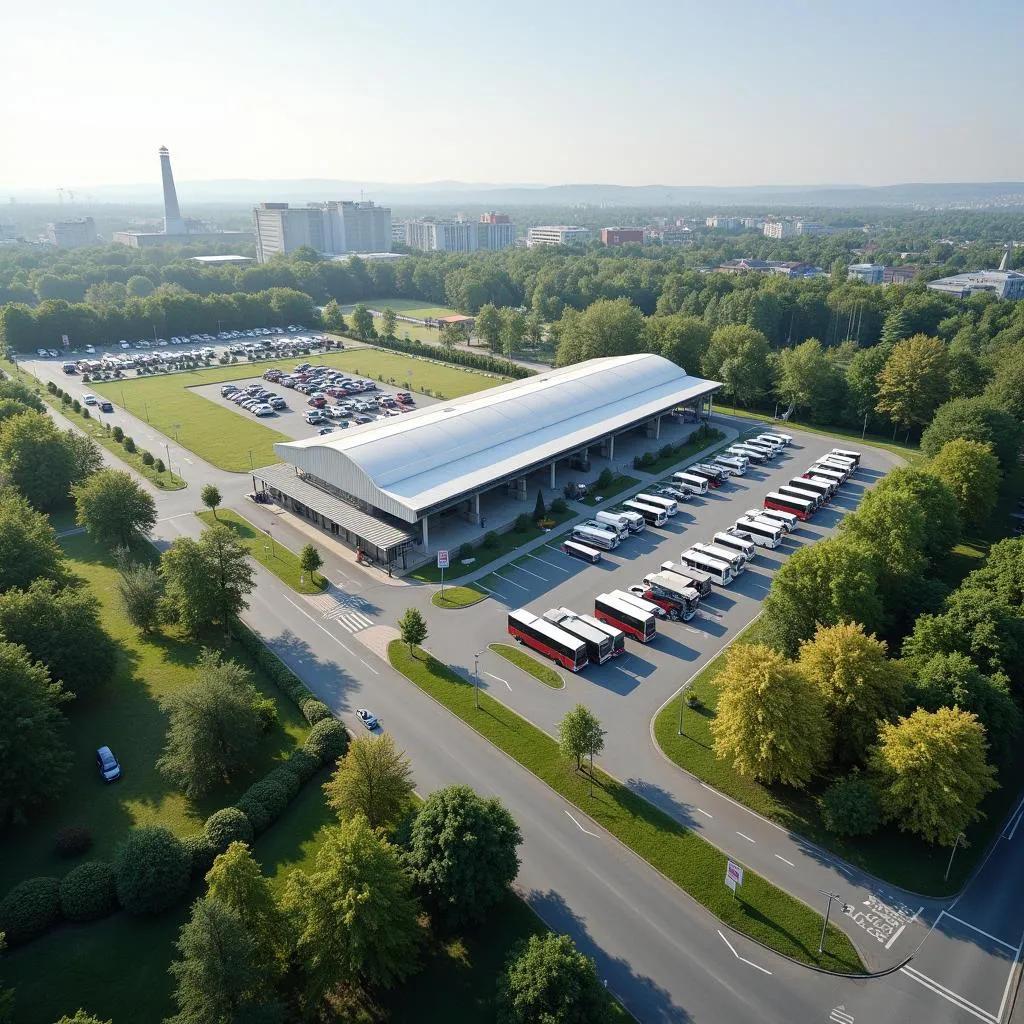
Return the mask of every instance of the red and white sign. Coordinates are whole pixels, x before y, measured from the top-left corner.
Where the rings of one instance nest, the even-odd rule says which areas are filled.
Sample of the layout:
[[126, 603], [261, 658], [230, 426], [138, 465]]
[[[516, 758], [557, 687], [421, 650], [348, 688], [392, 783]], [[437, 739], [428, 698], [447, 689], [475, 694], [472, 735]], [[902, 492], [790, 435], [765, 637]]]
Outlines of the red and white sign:
[[448, 549], [439, 549], [437, 552], [437, 567], [441, 569], [449, 567], [449, 553]]
[[725, 879], [726, 886], [735, 892], [737, 885], [743, 884], [744, 871], [742, 867], [729, 860], [727, 863], [727, 869]]

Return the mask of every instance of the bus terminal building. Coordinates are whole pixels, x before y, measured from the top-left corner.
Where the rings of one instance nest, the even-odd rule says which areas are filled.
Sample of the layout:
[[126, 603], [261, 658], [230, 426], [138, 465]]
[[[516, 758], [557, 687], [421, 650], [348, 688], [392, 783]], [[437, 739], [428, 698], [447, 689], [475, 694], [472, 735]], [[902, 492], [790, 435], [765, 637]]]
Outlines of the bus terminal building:
[[691, 376], [668, 360], [652, 353], [593, 359], [340, 432], [274, 444], [282, 463], [254, 471], [254, 486], [289, 511], [304, 516], [331, 535], [382, 562], [405, 568], [431, 558], [439, 548], [453, 549], [510, 525], [521, 512], [532, 513], [539, 490], [546, 504], [561, 495], [567, 482], [592, 482], [604, 468], [628, 473], [634, 456], [685, 440], [695, 424], [709, 416], [718, 383]]

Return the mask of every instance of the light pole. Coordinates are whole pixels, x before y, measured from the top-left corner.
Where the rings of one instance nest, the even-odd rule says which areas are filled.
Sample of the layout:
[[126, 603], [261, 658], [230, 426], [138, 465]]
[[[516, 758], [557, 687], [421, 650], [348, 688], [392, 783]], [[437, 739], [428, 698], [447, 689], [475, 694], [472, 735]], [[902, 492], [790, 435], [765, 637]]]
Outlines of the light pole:
[[251, 471], [254, 471], [254, 462], [253, 458], [252, 449], [249, 449], [248, 453], [250, 461]]
[[819, 955], [823, 953], [827, 926], [828, 926], [831, 904], [834, 900], [839, 901], [842, 905], [843, 912], [845, 912], [850, 908], [841, 899], [839, 895], [826, 890], [819, 890], [817, 891], [823, 896], [827, 897], [827, 904], [819, 944]]
[[864, 440], [866, 434], [866, 430], [868, 419], [868, 415], [869, 414], [865, 413], [862, 431], [862, 440]]
[[591, 743], [591, 748], [589, 754], [590, 765], [589, 780], [589, 798], [593, 799], [593, 746]]
[[173, 473], [171, 465], [169, 454], [169, 447], [167, 443], [164, 443], [166, 458], [167, 456], [167, 468], [172, 484], [174, 481]]
[[678, 737], [683, 735], [683, 714], [687, 691], [685, 687], [680, 693], [680, 699], [679, 718], [677, 732]]
[[475, 707], [479, 710], [479, 678], [478, 663], [481, 652], [476, 652], [474, 655], [474, 691]]
[[948, 881], [949, 876], [957, 849], [960, 844], [967, 846], [965, 834], [961, 830], [955, 838], [951, 854], [944, 877], [944, 881]]

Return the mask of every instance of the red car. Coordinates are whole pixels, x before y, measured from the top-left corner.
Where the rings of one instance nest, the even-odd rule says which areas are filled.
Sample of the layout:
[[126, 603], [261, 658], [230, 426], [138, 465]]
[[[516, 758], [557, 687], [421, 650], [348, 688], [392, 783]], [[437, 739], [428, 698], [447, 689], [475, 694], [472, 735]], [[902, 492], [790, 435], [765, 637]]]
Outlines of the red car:
[[308, 404], [316, 408], [323, 408], [327, 403], [326, 399], [321, 396], [314, 396], [308, 400]]

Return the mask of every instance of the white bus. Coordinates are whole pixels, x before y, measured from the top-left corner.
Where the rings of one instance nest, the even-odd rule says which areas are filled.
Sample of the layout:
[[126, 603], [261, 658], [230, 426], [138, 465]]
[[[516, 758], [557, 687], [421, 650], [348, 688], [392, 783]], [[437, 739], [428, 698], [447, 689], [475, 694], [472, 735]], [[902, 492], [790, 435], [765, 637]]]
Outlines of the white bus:
[[663, 526], [667, 521], [667, 514], [664, 509], [644, 503], [633, 500], [627, 500], [622, 503], [623, 508], [643, 516], [647, 524], [655, 526]]
[[636, 495], [634, 500], [658, 508], [662, 508], [669, 517], [673, 516], [677, 514], [678, 510], [678, 505], [676, 501], [668, 497], [646, 493], [641, 493]]
[[833, 480], [838, 486], [846, 482], [848, 475], [845, 471], [837, 467], [817, 463], [808, 468], [804, 475], [808, 477], [819, 476]]
[[835, 494], [837, 487], [834, 481], [815, 476], [808, 477], [799, 477], [793, 478], [788, 482], [792, 487], [805, 488], [822, 494], [824, 502], [829, 502]]
[[663, 619], [668, 617], [668, 611], [657, 603], [641, 597], [626, 590], [618, 590], [608, 592], [611, 597], [630, 607], [653, 616], [657, 619]]
[[708, 482], [707, 478], [691, 473], [685, 472], [677, 472], [673, 474], [673, 479], [680, 484], [689, 488], [696, 493], [704, 496], [708, 490]]
[[734, 444], [725, 450], [732, 456], [737, 457], [759, 464], [765, 461], [766, 456], [761, 452], [755, 451], [741, 444]]
[[781, 510], [762, 508], [748, 510], [744, 513], [747, 517], [765, 519], [776, 523], [782, 526], [784, 532], [788, 533], [798, 525], [799, 521], [797, 516], [792, 513]]
[[831, 454], [826, 454], [820, 461], [827, 465], [835, 466], [846, 471], [851, 475], [856, 471], [857, 465], [853, 460], [835, 455]]
[[777, 457], [782, 450], [781, 446], [772, 445], [765, 441], [754, 439], [746, 439], [743, 443], [746, 447], [765, 452], [771, 458]]
[[744, 441], [738, 446], [741, 450], [741, 454], [745, 454], [752, 458], [756, 455], [759, 456], [761, 461], [767, 461], [775, 458], [779, 450], [767, 446]]
[[784, 511], [794, 515], [801, 520], [806, 520], [812, 517], [817, 507], [814, 501], [808, 500], [795, 495], [788, 495], [773, 490], [764, 497], [764, 509]]
[[640, 514], [636, 512], [627, 510], [622, 510], [611, 513], [625, 518], [631, 533], [638, 533], [646, 530], [646, 519]]
[[734, 578], [745, 570], [746, 558], [741, 553], [719, 545], [699, 542], [692, 545], [693, 550], [724, 562], [731, 567]]
[[647, 574], [643, 579], [643, 586], [647, 588], [645, 599], [657, 604], [665, 610], [669, 618], [675, 621], [690, 621], [694, 616], [699, 606], [700, 596], [696, 589], [685, 579], [677, 574], [664, 571], [657, 571]]
[[600, 520], [595, 516], [594, 518], [583, 522], [582, 524], [578, 524], [577, 529], [581, 526], [610, 533], [621, 542], [622, 538], [628, 535], [628, 527], [620, 529], [616, 524], [610, 524]]
[[781, 484], [777, 486], [777, 492], [789, 497], [793, 497], [808, 501], [812, 504], [815, 511], [823, 505], [825, 500], [823, 495], [809, 488], [795, 486], [791, 484]]
[[721, 586], [727, 586], [732, 582], [733, 576], [732, 568], [728, 563], [691, 548], [686, 550], [681, 553], [680, 559], [683, 564], [701, 571], [709, 575], [714, 582]]
[[856, 451], [833, 448], [830, 452], [831, 455], [847, 459], [853, 462], [859, 468], [861, 457], [861, 453]]
[[629, 521], [625, 514], [606, 511], [600, 511], [595, 514], [594, 519], [603, 526], [612, 528], [616, 531], [620, 539], [626, 537], [630, 531]]
[[580, 542], [586, 545], [599, 548], [603, 550], [614, 550], [619, 544], [618, 534], [611, 530], [597, 529], [581, 525], [573, 528], [571, 536], [574, 541]]
[[699, 569], [692, 568], [685, 564], [676, 563], [671, 561], [661, 562], [660, 570], [675, 573], [688, 581], [689, 585], [693, 586], [701, 597], [708, 596], [712, 591], [712, 579], [709, 574]]
[[749, 464], [745, 457], [722, 455], [718, 455], [713, 460], [715, 465], [720, 465], [729, 470], [734, 474], [741, 476], [745, 475], [747, 469]]
[[740, 517], [735, 523], [733, 529], [742, 537], [748, 537], [752, 543], [771, 549], [776, 548], [783, 540], [783, 531], [781, 526], [762, 519], [749, 517]]
[[555, 625], [559, 628], [583, 641], [586, 646], [589, 664], [603, 664], [613, 656], [613, 638], [606, 633], [583, 622], [569, 609], [550, 609], [543, 614], [543, 618]]
[[[617, 657], [625, 651], [625, 634], [618, 628], [593, 616], [584, 613], [577, 616], [583, 622], [606, 633], [612, 639], [612, 656]], [[562, 611], [567, 611], [563, 607]]]
[[754, 558], [756, 551], [755, 544], [731, 532], [724, 532], [720, 531], [713, 534], [712, 543], [716, 545], [728, 548], [741, 554], [745, 561], [749, 562]]
[[791, 444], [793, 440], [792, 436], [788, 435], [771, 432], [766, 432], [758, 436], [761, 438], [776, 444], [787, 446]]
[[701, 476], [707, 479], [711, 487], [719, 488], [726, 482], [730, 474], [721, 467], [717, 467], [705, 463], [701, 463], [690, 466], [688, 472], [694, 475]]
[[602, 559], [601, 551], [587, 544], [578, 543], [571, 540], [564, 540], [561, 546], [561, 550], [565, 553], [571, 556], [594, 564], [599, 563]]

